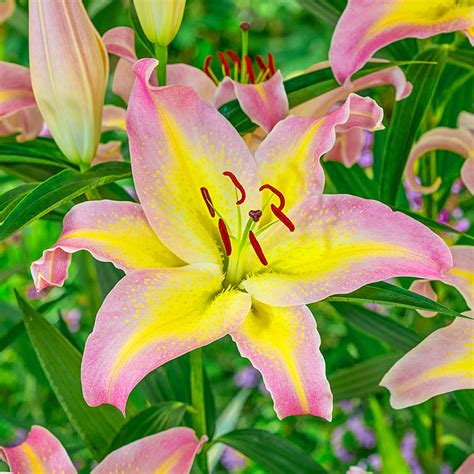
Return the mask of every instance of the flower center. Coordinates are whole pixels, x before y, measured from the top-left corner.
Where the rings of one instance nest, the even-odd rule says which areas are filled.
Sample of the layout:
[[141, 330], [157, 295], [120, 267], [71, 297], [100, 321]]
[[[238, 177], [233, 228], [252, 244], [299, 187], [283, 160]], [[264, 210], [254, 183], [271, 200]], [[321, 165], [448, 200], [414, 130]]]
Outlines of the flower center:
[[[204, 187], [200, 188], [201, 194], [211, 218], [218, 217], [217, 227], [227, 259], [226, 266], [226, 278], [223, 286], [236, 285], [243, 279], [245, 271], [245, 259], [243, 255], [250, 246], [262, 265], [268, 265], [268, 261], [262, 248], [257, 238], [263, 231], [279, 222], [285, 225], [291, 233], [295, 230], [294, 224], [283, 211], [285, 204], [284, 194], [270, 184], [263, 184], [259, 189], [260, 193], [268, 189], [271, 194], [262, 209], [250, 210], [248, 214], [248, 220], [243, 228], [242, 224], [241, 205], [246, 201], [246, 191], [235, 175], [229, 171], [224, 171], [223, 175], [230, 179], [235, 188], [236, 196], [236, 204], [238, 211], [238, 228], [235, 236], [233, 235], [229, 226], [213, 202], [208, 189]], [[264, 226], [257, 228], [263, 214], [269, 204], [274, 219]], [[271, 203], [273, 196], [278, 198], [278, 205]]]
[[217, 86], [225, 77], [230, 77], [236, 81], [245, 84], [249, 83], [253, 84], [257, 84], [269, 79], [275, 74], [276, 70], [273, 55], [268, 53], [266, 62], [261, 55], [257, 55], [255, 59], [256, 66], [254, 68], [254, 63], [248, 54], [248, 37], [249, 23], [242, 23], [240, 26], [242, 34], [242, 54], [240, 57], [234, 50], [229, 50], [225, 53], [217, 51], [216, 55], [221, 65], [219, 74], [216, 74], [211, 67], [211, 63], [213, 60], [213, 56], [207, 56], [204, 63], [203, 70], [214, 82]]

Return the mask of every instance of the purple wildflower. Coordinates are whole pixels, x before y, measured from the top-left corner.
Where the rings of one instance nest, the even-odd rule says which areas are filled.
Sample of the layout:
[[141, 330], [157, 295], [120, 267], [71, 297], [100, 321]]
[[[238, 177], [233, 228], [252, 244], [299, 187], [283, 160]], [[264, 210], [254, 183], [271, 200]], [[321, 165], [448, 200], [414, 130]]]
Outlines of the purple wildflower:
[[351, 413], [354, 409], [354, 403], [350, 400], [343, 400], [338, 403], [339, 408], [345, 413], [347, 414]]
[[459, 220], [454, 226], [455, 229], [460, 232], [466, 232], [470, 227], [470, 223], [469, 219], [465, 218], [463, 218]]
[[67, 326], [70, 332], [73, 333], [78, 332], [80, 328], [80, 320], [82, 315], [80, 309], [72, 309], [70, 310], [65, 310], [61, 311], [61, 316], [63, 320]]
[[360, 416], [350, 418], [347, 422], [347, 425], [349, 429], [354, 435], [361, 447], [368, 449], [371, 449], [375, 447], [375, 436], [374, 432], [364, 425]]
[[437, 217], [437, 221], [438, 223], [448, 225], [449, 223], [450, 218], [450, 214], [448, 210], [444, 208], [439, 213]]
[[407, 432], [401, 441], [401, 452], [403, 457], [408, 464], [413, 474], [423, 474], [423, 470], [419, 463], [415, 453], [416, 443], [416, 438], [414, 432]]
[[336, 427], [332, 432], [331, 441], [334, 453], [339, 460], [344, 463], [349, 463], [353, 462], [355, 458], [353, 453], [349, 452], [343, 445], [343, 439], [345, 432], [344, 428], [340, 427]]
[[243, 388], [254, 388], [259, 384], [260, 380], [260, 375], [258, 371], [254, 368], [250, 366], [248, 366], [238, 371], [234, 378], [234, 382], [238, 387]]
[[223, 466], [230, 472], [240, 469], [247, 467], [247, 461], [245, 457], [240, 453], [232, 448], [226, 447], [223, 453], [220, 461]]

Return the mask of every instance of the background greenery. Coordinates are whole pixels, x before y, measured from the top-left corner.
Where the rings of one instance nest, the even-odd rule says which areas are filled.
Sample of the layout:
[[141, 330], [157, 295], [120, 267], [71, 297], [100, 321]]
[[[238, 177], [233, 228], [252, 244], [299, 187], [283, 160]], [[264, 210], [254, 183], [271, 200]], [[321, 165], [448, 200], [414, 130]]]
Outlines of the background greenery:
[[[236, 427], [262, 429], [282, 436], [309, 453], [330, 472], [345, 472], [348, 466], [360, 463], [374, 472], [380, 472], [380, 456], [384, 461], [384, 472], [450, 473], [467, 457], [473, 440], [474, 402], [463, 392], [438, 397], [412, 408], [399, 411], [390, 408], [387, 391], [378, 387], [378, 382], [394, 361], [426, 335], [449, 322], [447, 316], [424, 320], [412, 309], [326, 301], [312, 306], [322, 338], [322, 350], [337, 403], [332, 424], [311, 416], [293, 417], [280, 421], [273, 410], [271, 400], [255, 374], [241, 371], [249, 365], [239, 355], [229, 337], [204, 348], [205, 367], [213, 395], [208, 394], [208, 412], [222, 434]], [[0, 445], [20, 439], [33, 423], [45, 426], [57, 435], [81, 470], [87, 473], [94, 457], [78, 436], [49, 384], [22, 323], [13, 289], [25, 297], [32, 297], [29, 265], [59, 236], [61, 219], [71, 203], [62, 206], [0, 244]], [[250, 55], [273, 53], [286, 78], [326, 58], [332, 31], [345, 2], [320, 0], [188, 0], [182, 27], [170, 50], [170, 62], [185, 62], [200, 67], [206, 56], [225, 49], [240, 50], [240, 21], [251, 22]], [[120, 275], [111, 265], [96, 263], [87, 253], [75, 254], [66, 288], [57, 288], [28, 303], [37, 309], [78, 349], [82, 349], [101, 301]], [[149, 410], [137, 425], [166, 426], [189, 416], [183, 404], [189, 403], [189, 390], [185, 381], [189, 369], [186, 356], [155, 371], [132, 393], [129, 414], [138, 414], [150, 406], [167, 408]], [[349, 171], [335, 163], [326, 164], [328, 179], [327, 192], [346, 192], [367, 197], [378, 197], [375, 187], [385, 179], [383, 158], [387, 140], [402, 141], [406, 130], [399, 128], [397, 137], [388, 137], [388, 131], [377, 133], [374, 146], [374, 167], [363, 170], [357, 165]], [[472, 103], [472, 73], [451, 61], [443, 68], [430, 105], [434, 125], [455, 126], [458, 112]], [[443, 209], [460, 209], [468, 223], [472, 218], [473, 198], [465, 191], [452, 195], [451, 188], [459, 174], [462, 159], [448, 152], [436, 153], [436, 166], [444, 178], [441, 190], [423, 203], [424, 214], [434, 221]], [[28, 44], [27, 1], [18, 0], [16, 14], [1, 28], [0, 59], [28, 66]], [[87, 0], [85, 4], [94, 23], [101, 34], [114, 26], [129, 25], [127, 2], [114, 0]], [[394, 44], [381, 54], [393, 60], [412, 60], [429, 42], [409, 40]], [[464, 302], [454, 289], [438, 284], [439, 302], [457, 311], [465, 310]], [[379, 87], [370, 93], [385, 109], [385, 124], [389, 126], [393, 113], [393, 90]], [[24, 182], [9, 173], [0, 171], [0, 191], [3, 195]], [[82, 316], [76, 333], [64, 322], [69, 310], [79, 310]], [[453, 34], [434, 38], [433, 43], [457, 43], [464, 49], [466, 40]], [[245, 465], [235, 470], [252, 473], [267, 472], [247, 458]], [[393, 205], [409, 210], [409, 200], [401, 187]], [[472, 239], [451, 233], [447, 236], [452, 242], [471, 243]], [[217, 472], [225, 472], [233, 458], [228, 452], [223, 464], [217, 465]], [[118, 132], [108, 132], [107, 137], [123, 140], [126, 155], [126, 137]], [[110, 90], [105, 102], [125, 105]], [[402, 278], [401, 287], [408, 288], [411, 280]], [[423, 123], [417, 134], [429, 127]], [[171, 400], [175, 404], [157, 405]], [[394, 189], [386, 183], [381, 188]]]

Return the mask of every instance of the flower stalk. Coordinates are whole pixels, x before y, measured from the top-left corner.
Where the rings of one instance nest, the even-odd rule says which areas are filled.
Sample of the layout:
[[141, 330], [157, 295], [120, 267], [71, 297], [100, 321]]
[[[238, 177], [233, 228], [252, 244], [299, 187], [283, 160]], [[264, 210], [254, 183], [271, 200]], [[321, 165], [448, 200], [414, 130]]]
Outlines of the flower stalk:
[[159, 62], [158, 66], [157, 71], [158, 82], [159, 86], [166, 86], [166, 71], [168, 59], [168, 46], [163, 46], [155, 43], [155, 57]]

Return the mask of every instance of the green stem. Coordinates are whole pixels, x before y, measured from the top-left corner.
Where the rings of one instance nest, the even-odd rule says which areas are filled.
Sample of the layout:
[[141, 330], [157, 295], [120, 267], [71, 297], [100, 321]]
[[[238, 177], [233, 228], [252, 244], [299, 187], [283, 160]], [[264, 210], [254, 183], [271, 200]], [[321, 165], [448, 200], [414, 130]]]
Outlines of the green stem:
[[443, 405], [441, 397], [435, 397], [432, 402], [433, 416], [433, 426], [434, 448], [434, 456], [437, 462], [441, 463], [443, 456], [443, 446], [442, 442], [443, 430], [443, 426], [441, 420], [441, 416], [443, 412]]
[[155, 57], [159, 62], [157, 71], [158, 75], [158, 82], [159, 86], [166, 86], [166, 70], [168, 59], [168, 47], [155, 44]]
[[[206, 417], [204, 391], [203, 365], [202, 362], [202, 349], [198, 348], [190, 353], [191, 383], [191, 400], [195, 413], [192, 414], [194, 428], [197, 436], [199, 438], [206, 433], [207, 429], [206, 424]], [[207, 459], [207, 455], [203, 452], [198, 455], [198, 462], [204, 474], [208, 474]]]

